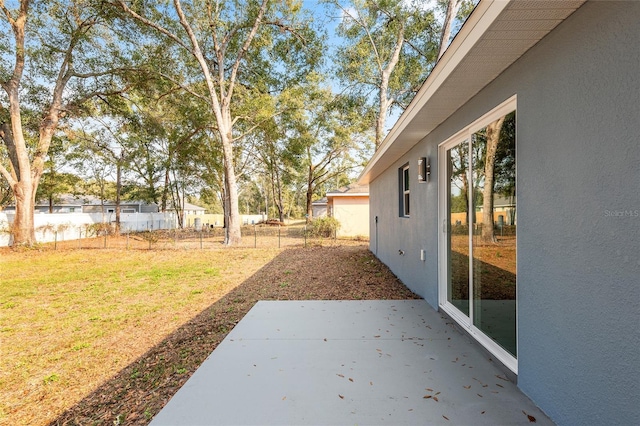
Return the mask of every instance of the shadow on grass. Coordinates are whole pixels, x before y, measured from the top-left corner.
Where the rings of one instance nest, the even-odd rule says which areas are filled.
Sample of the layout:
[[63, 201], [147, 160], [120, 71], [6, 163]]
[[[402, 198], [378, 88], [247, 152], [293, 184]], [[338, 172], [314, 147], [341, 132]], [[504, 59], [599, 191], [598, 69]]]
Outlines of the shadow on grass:
[[387, 299], [417, 299], [421, 298], [409, 290], [381, 263], [363, 246], [334, 246], [285, 250], [245, 281], [182, 326], [56, 419], [49, 425], [66, 425], [113, 424], [140, 425], [148, 424], [208, 356], [253, 306], [258, 300], [348, 300]]

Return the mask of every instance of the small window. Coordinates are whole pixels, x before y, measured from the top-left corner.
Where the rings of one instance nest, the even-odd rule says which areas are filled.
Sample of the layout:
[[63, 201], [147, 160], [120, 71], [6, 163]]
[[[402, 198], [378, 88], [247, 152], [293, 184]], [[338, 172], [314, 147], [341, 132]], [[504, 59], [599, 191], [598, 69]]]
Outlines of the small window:
[[410, 179], [409, 168], [408, 164], [401, 169], [400, 178], [401, 197], [400, 200], [400, 215], [404, 217], [410, 217], [410, 192], [409, 183]]

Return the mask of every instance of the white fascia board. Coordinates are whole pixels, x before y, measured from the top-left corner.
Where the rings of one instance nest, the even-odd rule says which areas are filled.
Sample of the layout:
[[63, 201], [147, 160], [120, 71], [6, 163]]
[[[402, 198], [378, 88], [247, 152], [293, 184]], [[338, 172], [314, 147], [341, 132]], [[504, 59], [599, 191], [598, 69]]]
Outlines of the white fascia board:
[[[482, 0], [476, 7], [423, 84], [417, 94], [383, 141], [381, 145], [358, 178], [358, 184], [368, 184], [374, 178], [387, 168], [390, 164], [374, 173], [376, 166], [410, 123], [423, 108], [451, 74], [456, 69], [502, 12], [513, 0]], [[425, 133], [418, 140], [408, 141], [411, 146], [401, 147], [402, 153], [408, 150], [434, 129], [425, 129]], [[396, 156], [402, 156], [396, 152]], [[389, 162], [394, 162], [395, 158]]]

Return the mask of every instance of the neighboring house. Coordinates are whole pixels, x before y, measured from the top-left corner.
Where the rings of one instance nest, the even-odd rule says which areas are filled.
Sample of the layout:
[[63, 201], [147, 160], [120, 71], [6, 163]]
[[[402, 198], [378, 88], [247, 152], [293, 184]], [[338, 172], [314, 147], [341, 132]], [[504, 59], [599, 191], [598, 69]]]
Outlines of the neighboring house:
[[[637, 424], [640, 414], [640, 164], [640, 2], [614, 1], [496, 1], [481, 0], [361, 175], [359, 182], [370, 186], [372, 251], [410, 288], [458, 324], [508, 370], [521, 389], [559, 425]], [[514, 220], [504, 224], [509, 232], [490, 236], [492, 226], [484, 221], [484, 200], [505, 197], [510, 191], [515, 196], [501, 207], [513, 212]], [[468, 212], [476, 212], [474, 227], [455, 217], [468, 217]], [[492, 174], [495, 180], [493, 187], [486, 182]]]
[[[202, 226], [206, 222], [205, 217], [206, 209], [204, 208], [190, 203], [184, 202], [183, 207], [183, 216], [185, 219], [184, 223], [186, 227], [195, 227], [200, 230]], [[176, 211], [172, 207], [169, 211]]]
[[[72, 196], [62, 195], [54, 204], [52, 213], [115, 213], [116, 205], [115, 201], [105, 201], [103, 205], [98, 198], [90, 196], [78, 198]], [[120, 203], [121, 213], [157, 213], [159, 210], [157, 204], [150, 204], [140, 201], [123, 201]], [[40, 200], [35, 207], [35, 213], [50, 213], [50, 205]], [[15, 211], [15, 206], [9, 206], [2, 211], [10, 213]]]
[[[63, 195], [55, 200], [52, 206], [45, 200], [38, 200], [34, 209], [35, 214], [42, 213], [78, 213], [82, 212], [82, 207], [85, 201], [84, 199], [74, 197], [70, 195]], [[4, 213], [11, 213], [15, 212], [15, 206], [11, 205], [2, 210]]]
[[312, 202], [312, 217], [315, 218], [326, 217], [328, 212], [327, 211], [327, 199], [328, 198], [324, 197], [320, 199]]
[[82, 206], [85, 201], [83, 198], [75, 197], [71, 195], [64, 195], [57, 198], [51, 207], [51, 212], [49, 203], [44, 200], [37, 202], [35, 209], [35, 213], [75, 213], [82, 212]]
[[203, 207], [198, 206], [190, 203], [185, 202], [183, 207], [184, 211], [185, 214], [190, 215], [204, 215], [206, 211], [207, 210]]
[[[149, 204], [141, 201], [122, 201], [120, 204], [120, 213], [155, 213], [159, 212], [159, 208], [157, 204], [153, 203]], [[112, 201], [105, 201], [103, 204], [98, 201], [91, 202], [93, 203], [83, 205], [83, 213], [115, 213], [116, 209], [116, 203]]]
[[341, 225], [337, 232], [337, 237], [354, 237], [358, 236], [369, 237], [369, 191], [368, 186], [364, 185], [351, 184], [333, 191], [327, 192], [326, 196], [327, 200], [327, 211], [329, 215], [337, 219]]
[[[206, 211], [206, 208], [195, 205], [187, 202], [183, 202], [182, 209], [184, 215], [205, 215]], [[175, 212], [175, 207], [172, 202], [166, 210], [170, 212]]]

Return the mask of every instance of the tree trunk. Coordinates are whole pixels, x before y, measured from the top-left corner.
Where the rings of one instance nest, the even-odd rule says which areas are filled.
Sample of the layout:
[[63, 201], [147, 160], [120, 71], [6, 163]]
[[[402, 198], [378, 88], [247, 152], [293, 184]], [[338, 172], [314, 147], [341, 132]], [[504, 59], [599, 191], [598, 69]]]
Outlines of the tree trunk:
[[16, 210], [14, 220], [11, 227], [11, 231], [13, 238], [12, 246], [33, 246], [36, 242], [34, 220], [35, 198], [35, 193], [34, 186], [29, 179], [24, 179], [14, 185], [13, 189], [16, 203]]
[[222, 184], [222, 196], [223, 218], [223, 228], [225, 231], [225, 242], [227, 241], [228, 237], [229, 210], [229, 201], [227, 185], [226, 176], [224, 176]]
[[396, 36], [396, 42], [393, 53], [386, 67], [380, 70], [379, 103], [380, 103], [376, 125], [375, 144], [375, 151], [379, 148], [385, 136], [385, 124], [389, 106], [393, 104], [394, 100], [388, 97], [388, 93], [389, 81], [392, 73], [398, 63], [404, 40], [404, 33], [405, 29], [402, 25]]
[[491, 123], [486, 128], [486, 135], [487, 139], [486, 146], [484, 175], [485, 179], [483, 191], [483, 213], [482, 238], [483, 242], [490, 243], [496, 242], [494, 227], [493, 213], [494, 201], [494, 177], [495, 159], [500, 136], [501, 128], [505, 118], [503, 117]]
[[121, 190], [122, 186], [121, 181], [121, 177], [122, 171], [121, 162], [117, 159], [116, 170], [116, 198], [115, 203], [116, 201], [115, 212], [115, 234], [120, 236], [120, 220], [121, 206], [120, 208], [121, 200]]
[[387, 96], [386, 84], [380, 88], [379, 95], [379, 101], [380, 105], [377, 120], [376, 118], [375, 141], [375, 151], [379, 148], [383, 140], [385, 132], [386, 119], [388, 111], [388, 106], [389, 102]]
[[447, 8], [444, 21], [440, 40], [440, 44], [438, 56], [438, 61], [446, 50], [448, 46], [451, 33], [451, 28], [454, 21], [457, 15], [459, 9], [461, 5], [461, 0], [449, 0], [447, 4]]
[[470, 227], [473, 226], [472, 219], [469, 212], [469, 199], [470, 195], [468, 181], [466, 172], [461, 175], [463, 189], [462, 187], [462, 193], [464, 196], [465, 203], [464, 204], [464, 209], [466, 221], [466, 225]]
[[235, 246], [241, 244], [241, 221], [238, 204], [238, 196], [236, 176], [235, 172], [231, 132], [229, 129], [229, 133], [220, 131], [222, 141], [224, 158], [224, 167], [226, 179], [226, 189], [228, 200], [228, 232], [226, 245]]
[[169, 189], [170, 181], [170, 176], [169, 169], [168, 166], [165, 170], [164, 182], [164, 186], [162, 191], [161, 202], [161, 210], [164, 214], [167, 208], [167, 194]]
[[307, 216], [306, 221], [307, 223], [311, 222], [313, 218], [312, 200], [313, 192], [313, 191], [310, 186], [307, 192], [306, 196], [307, 212]]
[[312, 200], [314, 188], [313, 185], [313, 180], [314, 168], [311, 164], [309, 167], [308, 174], [307, 190], [306, 197], [306, 209], [307, 213], [306, 222], [309, 223], [313, 218]]
[[274, 198], [278, 211], [278, 217], [280, 222], [284, 223], [284, 209], [282, 195], [282, 188], [277, 164], [273, 164], [274, 175], [275, 179], [273, 184], [274, 192]]

